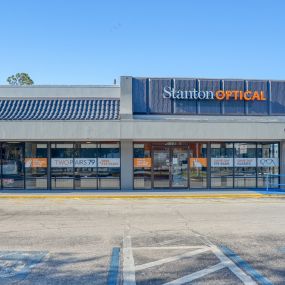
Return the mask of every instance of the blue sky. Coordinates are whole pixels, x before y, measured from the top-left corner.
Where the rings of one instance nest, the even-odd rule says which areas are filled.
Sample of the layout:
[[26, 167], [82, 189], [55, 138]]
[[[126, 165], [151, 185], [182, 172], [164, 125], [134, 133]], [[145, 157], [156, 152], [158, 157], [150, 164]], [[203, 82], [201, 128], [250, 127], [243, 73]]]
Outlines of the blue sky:
[[0, 0], [0, 84], [5, 84], [8, 76], [17, 72], [28, 72], [36, 84], [112, 84], [113, 80], [121, 75], [145, 76], [198, 77], [227, 78], [285, 79], [285, 1], [239, 0], [226, 1], [218, 0], [207, 1], [201, 0], [90, 0]]

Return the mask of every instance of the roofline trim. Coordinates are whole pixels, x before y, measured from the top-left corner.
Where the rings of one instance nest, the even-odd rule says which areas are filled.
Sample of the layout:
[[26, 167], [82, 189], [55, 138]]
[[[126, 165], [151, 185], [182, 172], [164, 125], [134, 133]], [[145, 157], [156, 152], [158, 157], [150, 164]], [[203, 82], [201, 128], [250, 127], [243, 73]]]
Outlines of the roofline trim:
[[0, 85], [0, 88], [37, 88], [120, 88], [120, 85], [55, 85], [49, 84], [51, 85], [29, 85], [23, 86], [5, 85]]
[[0, 96], [0, 100], [7, 100], [11, 101], [16, 100], [109, 100], [120, 101], [120, 98], [118, 97], [55, 97], [43, 97], [39, 96], [35, 97], [4, 97]]

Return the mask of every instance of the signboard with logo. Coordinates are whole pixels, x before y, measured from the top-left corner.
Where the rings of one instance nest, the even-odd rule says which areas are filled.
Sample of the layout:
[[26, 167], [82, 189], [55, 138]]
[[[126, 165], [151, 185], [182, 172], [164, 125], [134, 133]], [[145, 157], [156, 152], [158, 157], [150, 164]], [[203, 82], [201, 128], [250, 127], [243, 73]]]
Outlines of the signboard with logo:
[[[76, 159], [70, 158], [52, 158], [51, 161], [51, 167], [56, 168], [62, 168], [60, 167], [67, 168], [72, 168], [73, 166], [74, 165], [74, 167], [86, 168], [91, 167], [97, 167], [97, 159], [95, 158], [74, 158]], [[74, 160], [74, 164], [73, 163]]]
[[152, 164], [151, 158], [134, 158], [134, 167], [141, 168], [151, 168]]
[[232, 100], [239, 101], [237, 100], [246, 101], [266, 101], [263, 91], [257, 91], [249, 90], [245, 91], [241, 90], [219, 90], [215, 91], [211, 90], [196, 90], [195, 88], [192, 90], [176, 89], [173, 87], [167, 86], [163, 88], [162, 96], [164, 99], [185, 100], [219, 100], [217, 101], [226, 100]]
[[208, 114], [221, 116], [231, 114], [246, 115], [270, 115], [272, 114], [285, 115], [285, 104], [283, 97], [285, 86], [285, 82], [281, 81], [257, 80], [211, 79], [179, 78], [132, 78], [132, 85], [133, 109], [134, 114], [182, 114], [201, 115]]

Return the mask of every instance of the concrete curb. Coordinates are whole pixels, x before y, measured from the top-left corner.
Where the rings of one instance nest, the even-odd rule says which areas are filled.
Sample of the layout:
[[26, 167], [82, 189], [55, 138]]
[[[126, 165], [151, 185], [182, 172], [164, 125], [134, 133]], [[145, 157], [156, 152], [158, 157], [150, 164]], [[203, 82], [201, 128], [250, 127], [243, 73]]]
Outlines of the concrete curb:
[[182, 195], [55, 195], [51, 194], [49, 195], [0, 195], [0, 199], [214, 199], [212, 198], [219, 199], [232, 199], [255, 198], [285, 198], [285, 195], [267, 194], [212, 194], [208, 194], [202, 195], [204, 194]]

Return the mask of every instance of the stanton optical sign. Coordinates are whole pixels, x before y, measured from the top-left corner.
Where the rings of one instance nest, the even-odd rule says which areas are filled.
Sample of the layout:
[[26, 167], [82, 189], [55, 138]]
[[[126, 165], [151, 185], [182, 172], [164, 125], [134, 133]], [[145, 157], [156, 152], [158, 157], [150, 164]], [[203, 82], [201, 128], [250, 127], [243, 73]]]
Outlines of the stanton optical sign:
[[168, 86], [163, 88], [163, 95], [162, 93], [164, 99], [185, 100], [217, 100], [219, 101], [224, 100], [247, 101], [265, 101], [267, 100], [264, 95], [264, 91], [256, 91], [250, 90], [246, 91], [236, 90], [218, 90], [214, 92], [210, 90], [206, 91], [199, 91], [194, 88], [193, 90], [183, 90], [172, 88]]

